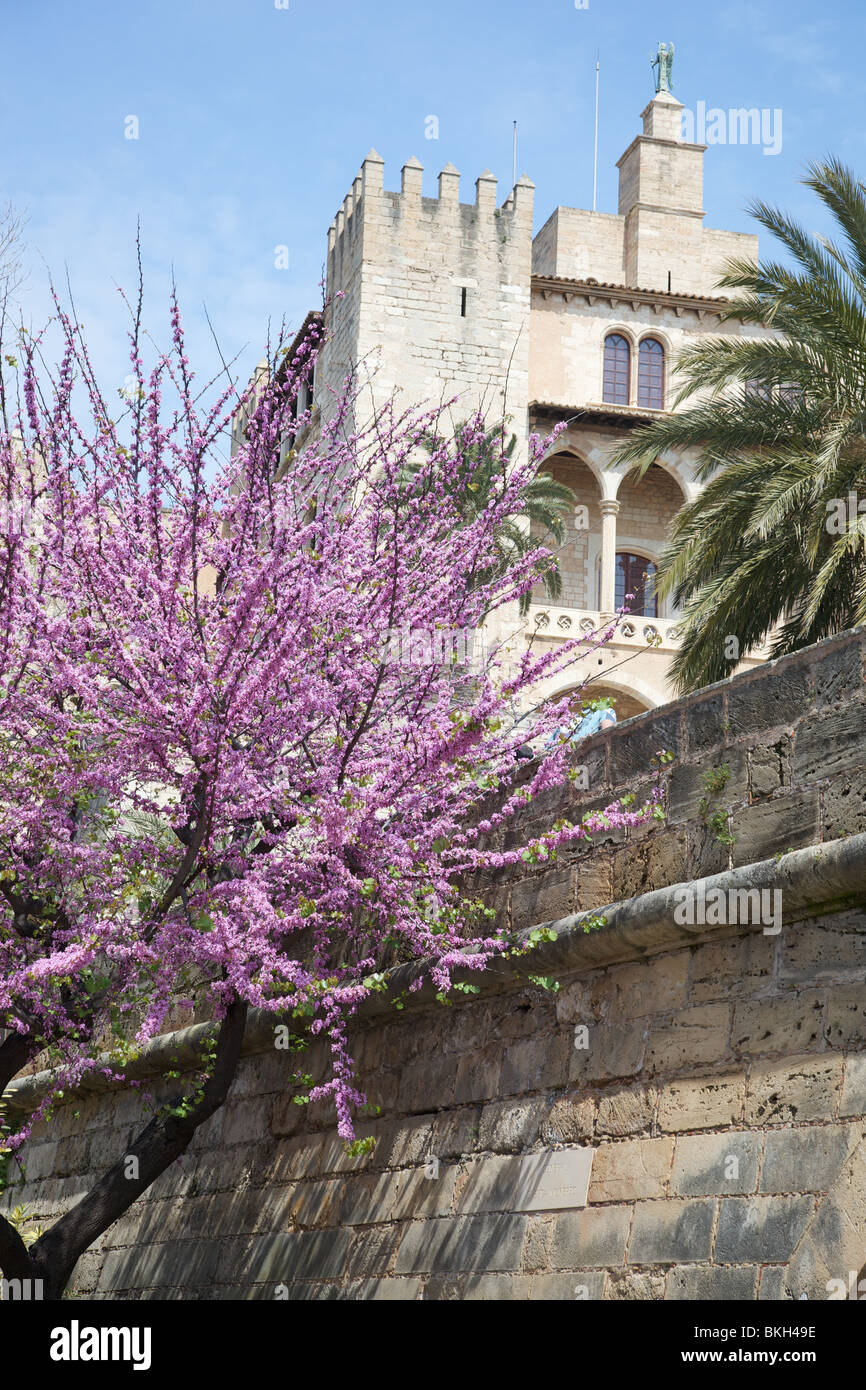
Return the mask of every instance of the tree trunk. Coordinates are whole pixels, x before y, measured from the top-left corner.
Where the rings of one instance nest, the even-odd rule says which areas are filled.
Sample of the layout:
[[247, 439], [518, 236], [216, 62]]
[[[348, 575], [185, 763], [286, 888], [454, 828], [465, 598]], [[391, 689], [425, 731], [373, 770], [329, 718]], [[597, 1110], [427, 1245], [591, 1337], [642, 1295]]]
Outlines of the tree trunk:
[[[201, 1100], [188, 1116], [179, 1117], [164, 1113], [156, 1114], [118, 1161], [69, 1212], [64, 1215], [27, 1250], [14, 1227], [0, 1216], [0, 1268], [8, 1278], [43, 1279], [43, 1298], [50, 1300], [60, 1300], [79, 1258], [188, 1147], [197, 1129], [224, 1104], [237, 1068], [248, 1010], [247, 1003], [237, 1000], [230, 1005], [219, 1027], [213, 1072], [205, 1084]], [[137, 1177], [128, 1177], [130, 1156], [137, 1159]]]

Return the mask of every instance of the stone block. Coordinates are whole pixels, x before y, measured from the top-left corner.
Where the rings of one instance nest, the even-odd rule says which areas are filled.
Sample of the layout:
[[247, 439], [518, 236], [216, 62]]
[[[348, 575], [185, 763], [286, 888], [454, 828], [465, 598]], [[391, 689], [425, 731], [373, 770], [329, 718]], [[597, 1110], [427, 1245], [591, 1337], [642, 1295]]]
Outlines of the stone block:
[[829, 705], [843, 702], [847, 703], [863, 697], [863, 649], [860, 641], [847, 640], [844, 645], [829, 653], [815, 663], [814, 669], [817, 703]]
[[402, 1111], [416, 1112], [445, 1107], [455, 1102], [455, 1091], [460, 1059], [455, 1055], [433, 1050], [423, 1057], [409, 1063], [403, 1068], [398, 1097], [398, 1106]]
[[647, 860], [646, 869], [647, 886], [650, 891], [683, 881], [687, 877], [688, 863], [687, 835], [685, 829], [662, 829], [654, 825], [647, 834], [646, 845]]
[[866, 942], [863, 931], [861, 915], [859, 911], [831, 917], [825, 921], [808, 921], [787, 927], [779, 937], [778, 981], [792, 984], [839, 980], [863, 981], [866, 976]]
[[465, 1275], [434, 1274], [426, 1279], [422, 1297], [424, 1301], [463, 1301], [466, 1279]]
[[764, 1301], [782, 1301], [786, 1297], [784, 1285], [785, 1271], [785, 1265], [767, 1265], [761, 1269], [758, 1299]]
[[647, 843], [630, 843], [612, 851], [611, 856], [611, 892], [614, 901], [621, 901], [639, 896], [650, 891], [649, 853]]
[[396, 1274], [435, 1273], [518, 1271], [521, 1265], [521, 1255], [527, 1217], [508, 1215], [485, 1215], [465, 1218], [410, 1222], [403, 1228], [394, 1269]]
[[826, 1192], [835, 1181], [842, 1167], [858, 1141], [859, 1131], [852, 1125], [811, 1125], [803, 1128], [771, 1130], [767, 1133], [765, 1155], [761, 1174], [760, 1191], [764, 1193]]
[[846, 770], [829, 779], [823, 790], [822, 832], [824, 841], [866, 832], [866, 769], [861, 767]]
[[[830, 1280], [842, 1280], [842, 1291], [848, 1294], [852, 1282], [856, 1285], [862, 1270], [863, 1252], [866, 1247], [866, 1144], [861, 1140], [846, 1162], [827, 1195], [816, 1199], [816, 1209], [786, 1273], [786, 1293], [796, 1300], [805, 1294], [808, 1299], [826, 1299], [831, 1290]], [[866, 1289], [865, 1285], [859, 1290], [861, 1299]]]
[[773, 1263], [789, 1259], [802, 1235], [814, 1206], [814, 1198], [807, 1196], [752, 1196], [748, 1198], [727, 1198], [722, 1201], [713, 1257], [717, 1263]]
[[581, 911], [593, 910], [611, 903], [614, 899], [612, 875], [612, 863], [610, 853], [599, 849], [579, 860], [577, 864], [577, 887], [576, 910]]
[[541, 875], [525, 879], [512, 888], [512, 924], [515, 930], [566, 917], [574, 910], [574, 885], [571, 871], [559, 869], [549, 871]]
[[749, 756], [750, 768], [750, 787], [752, 800], [757, 800], [771, 795], [791, 782], [790, 758], [790, 740], [786, 738], [768, 745], [752, 748]]
[[26, 1180], [29, 1184], [43, 1178], [52, 1177], [57, 1171], [58, 1153], [61, 1146], [60, 1141], [52, 1141], [37, 1143], [27, 1143], [22, 1152], [22, 1162], [25, 1172]]
[[[418, 1301], [421, 1297], [424, 1283], [418, 1278], [378, 1278], [362, 1279], [350, 1284], [342, 1285], [335, 1296], [341, 1300], [368, 1301]], [[314, 1293], [312, 1297], [320, 1297], [320, 1294]]]
[[631, 1206], [591, 1207], [581, 1211], [564, 1213], [556, 1219], [551, 1246], [551, 1268], [556, 1269], [576, 1269], [623, 1264], [631, 1216]]
[[531, 1301], [600, 1301], [603, 1297], [605, 1274], [603, 1270], [587, 1270], [583, 1269], [567, 1274], [536, 1274], [532, 1279]]
[[765, 993], [771, 985], [778, 938], [752, 931], [740, 938], [708, 943], [697, 947], [692, 953], [689, 998], [693, 1004], [750, 996]]
[[751, 1125], [793, 1124], [833, 1118], [838, 1101], [842, 1077], [842, 1059], [839, 1055], [820, 1054], [811, 1056], [753, 1063], [750, 1071], [743, 1115], [744, 1123]]
[[787, 993], [776, 998], [745, 1001], [735, 1005], [731, 1038], [734, 1051], [746, 1055], [799, 1054], [822, 1046], [824, 995], [809, 991]]
[[840, 1116], [859, 1116], [866, 1115], [866, 1053], [852, 1053], [846, 1057], [844, 1067], [844, 1080], [839, 1111]]
[[465, 1165], [457, 1185], [456, 1210], [462, 1213], [493, 1211], [540, 1211], [585, 1206], [593, 1154], [591, 1147], [541, 1151], [530, 1155], [481, 1157]]
[[593, 1002], [596, 1008], [604, 1008], [606, 1022], [625, 1024], [643, 1016], [664, 1013], [681, 1008], [686, 1004], [688, 987], [689, 955], [684, 950], [614, 967], [598, 979], [593, 990]]
[[667, 714], [655, 714], [630, 727], [615, 731], [610, 735], [609, 750], [609, 762], [611, 782], [615, 788], [646, 776], [653, 766], [652, 759], [661, 750], [672, 752], [678, 759], [682, 751], [681, 715], [677, 708]]
[[721, 1267], [694, 1265], [684, 1265], [668, 1271], [665, 1284], [665, 1299], [672, 1301], [710, 1301], [717, 1302], [754, 1301], [759, 1266], [755, 1265], [743, 1265], [731, 1267]]
[[688, 830], [688, 845], [687, 872], [683, 875], [684, 881], [694, 881], [726, 870], [729, 866], [730, 857], [729, 846], [721, 842], [711, 828], [701, 822], [690, 823]]
[[481, 1105], [474, 1105], [455, 1110], [446, 1111], [435, 1117], [430, 1145], [430, 1153], [442, 1160], [457, 1158], [474, 1152], [479, 1148], [481, 1116], [483, 1112]]
[[648, 1026], [645, 1020], [632, 1023], [622, 1023], [607, 1025], [576, 1025], [571, 1033], [572, 1046], [570, 1051], [568, 1081], [601, 1081], [633, 1076], [641, 1071], [646, 1051]]
[[555, 1101], [545, 1118], [542, 1130], [542, 1137], [546, 1143], [573, 1143], [590, 1137], [593, 1133], [596, 1109], [596, 1098], [592, 1095], [586, 1095], [579, 1091], [575, 1091]]
[[549, 1109], [549, 1103], [546, 1098], [531, 1098], [531, 1099], [489, 1103], [482, 1111], [478, 1143], [479, 1149], [502, 1153], [520, 1153], [532, 1147], [539, 1137]]
[[464, 1006], [452, 1005], [448, 1012], [447, 1026], [436, 1044], [446, 1052], [465, 1053], [484, 1048], [490, 1039], [491, 1007], [486, 1001], [478, 999]]
[[320, 1167], [325, 1140], [323, 1136], [304, 1136], [273, 1145], [270, 1161], [260, 1177], [266, 1182], [282, 1183], [316, 1175]]
[[639, 1202], [634, 1208], [634, 1218], [628, 1250], [628, 1263], [633, 1264], [680, 1263], [708, 1259], [710, 1254], [716, 1203], [712, 1200], [669, 1200]]
[[725, 1060], [729, 1047], [731, 1008], [726, 1003], [696, 1005], [674, 1014], [668, 1022], [652, 1026], [648, 1041], [646, 1063], [647, 1070], [656, 1073]]
[[303, 1126], [305, 1107], [294, 1103], [293, 1095], [285, 1094], [274, 1098], [270, 1112], [269, 1128], [271, 1134], [278, 1138], [285, 1138], [296, 1134]]
[[855, 985], [836, 986], [829, 991], [826, 1034], [828, 1044], [834, 1048], [845, 1049], [863, 1047], [866, 1043], [866, 981]]
[[[305, 1188], [310, 1190], [310, 1198], [292, 1214], [299, 1225], [317, 1225], [351, 1226], [390, 1221], [395, 1217], [410, 1177], [409, 1172], [389, 1172], [377, 1174], [362, 1174], [344, 1178], [338, 1177], [326, 1182], [300, 1185], [300, 1194]], [[439, 1169], [444, 1175], [448, 1169]], [[317, 1204], [320, 1200], [322, 1205], [320, 1210]]]
[[239, 1249], [236, 1242], [223, 1246], [224, 1254], [220, 1264], [220, 1279], [239, 1283], [284, 1282], [341, 1278], [345, 1270], [351, 1237], [349, 1229], [327, 1229], [321, 1230], [277, 1233], [245, 1240]]
[[[537, 1037], [518, 1042], [507, 1049], [503, 1057], [499, 1093], [506, 1095], [564, 1085], [568, 1077], [571, 1032], [562, 1029], [553, 1037]], [[468, 1057], [467, 1064], [471, 1066], [474, 1060]]]
[[548, 1214], [530, 1215], [527, 1224], [523, 1254], [523, 1269], [530, 1273], [549, 1270], [549, 1248], [555, 1223], [555, 1217]]
[[[50, 1176], [63, 1177], [83, 1174], [92, 1169], [99, 1171], [113, 1165], [122, 1156], [125, 1146], [118, 1131], [107, 1129], [95, 1129], [90, 1136], [78, 1135], [60, 1142], [56, 1149], [53, 1163], [49, 1169], [45, 1168], [50, 1150], [48, 1145], [41, 1145], [42, 1153], [37, 1148], [35, 1166], [36, 1176]], [[25, 1168], [28, 1176], [32, 1181], [34, 1164], [25, 1160]]]
[[390, 1270], [403, 1227], [396, 1225], [390, 1226], [366, 1226], [360, 1229], [354, 1228], [346, 1259], [344, 1278], [361, 1277], [375, 1278], [384, 1271]]
[[[378, 1135], [378, 1142], [373, 1154], [371, 1166], [394, 1168], [402, 1168], [420, 1165], [432, 1152], [441, 1157], [446, 1156], [432, 1147], [434, 1127], [443, 1117], [429, 1114], [381, 1123], [375, 1127], [370, 1127], [370, 1131]], [[364, 1160], [347, 1160], [341, 1140], [330, 1140], [323, 1157], [323, 1171], [345, 1171], [352, 1167], [356, 1168], [364, 1165]], [[443, 1133], [440, 1125], [438, 1133]]]
[[147, 1245], [107, 1253], [100, 1275], [98, 1290], [116, 1295], [128, 1291], [152, 1289], [164, 1297], [168, 1291], [177, 1288], [188, 1290], [211, 1285], [217, 1276], [219, 1267], [229, 1254], [236, 1260], [239, 1250], [216, 1241], [196, 1240]]
[[807, 782], [824, 781], [841, 772], [864, 765], [863, 735], [864, 711], [861, 704], [852, 704], [828, 715], [819, 710], [802, 721], [795, 734], [793, 764], [794, 780], [798, 785]]
[[597, 1133], [616, 1136], [639, 1133], [651, 1127], [658, 1094], [653, 1087], [634, 1086], [617, 1090], [603, 1095], [599, 1098], [596, 1126]]
[[681, 764], [672, 768], [669, 791], [668, 812], [670, 821], [674, 824], [702, 818], [705, 810], [713, 811], [718, 808], [748, 801], [748, 765], [746, 749], [731, 747], [718, 754], [693, 763]]
[[649, 1301], [662, 1300], [665, 1295], [665, 1276], [661, 1273], [640, 1272], [629, 1270], [615, 1270], [607, 1273], [605, 1285], [605, 1299], [611, 1301]]
[[777, 727], [792, 727], [802, 716], [812, 702], [809, 670], [804, 664], [791, 661], [766, 667], [755, 672], [751, 679], [742, 678], [731, 683], [728, 692], [728, 719], [731, 737]]
[[668, 1136], [663, 1138], [631, 1140], [600, 1145], [594, 1157], [589, 1192], [589, 1204], [607, 1202], [627, 1202], [643, 1199], [662, 1197], [666, 1194], [671, 1165], [674, 1140]]
[[742, 1120], [745, 1089], [745, 1077], [741, 1070], [667, 1082], [659, 1088], [658, 1128], [671, 1133], [695, 1129], [712, 1129], [737, 1123]]
[[752, 1192], [756, 1190], [762, 1145], [762, 1135], [747, 1131], [727, 1131], [720, 1134], [681, 1135], [677, 1140], [671, 1180], [671, 1191], [686, 1196], [727, 1195]]
[[[550, 995], [534, 985], [528, 985], [524, 990], [506, 992], [489, 1003], [489, 1043], [497, 1046], [501, 1053], [510, 1043], [536, 1038], [554, 1029], [557, 1017], [559, 994]], [[468, 1033], [465, 1038], [464, 1052], [477, 1054], [480, 1040]], [[463, 1012], [472, 1012], [472, 1006]]]
[[532, 1277], [528, 1275], [501, 1275], [482, 1274], [467, 1276], [464, 1283], [462, 1296], [465, 1301], [529, 1301], [531, 1293]]
[[556, 1018], [559, 1023], [572, 1024], [583, 1022], [588, 1025], [599, 1021], [607, 1003], [603, 990], [608, 975], [597, 977], [583, 976], [565, 983], [556, 997]]
[[820, 841], [820, 809], [817, 789], [789, 792], [735, 811], [731, 825], [734, 841], [732, 852], [734, 866], [744, 866], [787, 853], [787, 851], [815, 845]]
[[437, 1165], [428, 1163], [423, 1166], [397, 1175], [398, 1182], [391, 1211], [391, 1219], [403, 1220], [434, 1216], [446, 1216], [451, 1214], [454, 1204], [454, 1197], [459, 1177], [459, 1167], [455, 1164], [448, 1165], [441, 1162]]
[[698, 753], [722, 743], [727, 743], [729, 736], [729, 731], [724, 706], [724, 696], [721, 692], [713, 696], [688, 704], [685, 715], [685, 723], [688, 748], [689, 753]]
[[500, 1047], [494, 1043], [481, 1051], [464, 1055], [459, 1058], [451, 1099], [439, 1103], [461, 1105], [496, 1097], [503, 1090], [513, 1089], [500, 1084], [500, 1069], [504, 1073], [505, 1069]]

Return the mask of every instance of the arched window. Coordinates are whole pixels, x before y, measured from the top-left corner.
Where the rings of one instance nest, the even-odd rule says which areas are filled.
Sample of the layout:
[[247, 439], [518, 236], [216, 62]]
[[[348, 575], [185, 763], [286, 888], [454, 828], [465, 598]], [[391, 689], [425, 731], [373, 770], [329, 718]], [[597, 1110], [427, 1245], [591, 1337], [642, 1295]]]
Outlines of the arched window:
[[626, 338], [619, 334], [610, 334], [605, 338], [604, 345], [603, 402], [627, 405], [629, 401], [630, 349]]
[[625, 605], [625, 594], [633, 594], [634, 598], [628, 604], [630, 613], [637, 616], [652, 617], [658, 616], [655, 588], [656, 565], [645, 557], [625, 552], [617, 552], [616, 559], [615, 594], [615, 606], [618, 610]]
[[639, 406], [655, 409], [662, 409], [664, 397], [664, 349], [660, 342], [652, 338], [645, 338], [639, 343], [637, 402]]

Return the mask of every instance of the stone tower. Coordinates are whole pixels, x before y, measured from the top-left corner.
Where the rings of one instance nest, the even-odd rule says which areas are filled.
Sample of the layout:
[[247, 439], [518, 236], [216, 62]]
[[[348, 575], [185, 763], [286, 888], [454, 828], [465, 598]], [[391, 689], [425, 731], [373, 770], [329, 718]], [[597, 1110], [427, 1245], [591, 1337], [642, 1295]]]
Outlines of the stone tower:
[[457, 420], [481, 403], [493, 419], [508, 414], [522, 438], [527, 420], [533, 183], [521, 177], [502, 206], [497, 206], [497, 181], [487, 169], [476, 179], [474, 203], [460, 201], [460, 174], [450, 163], [439, 173], [437, 198], [422, 196], [422, 164], [413, 157], [403, 166], [400, 192], [384, 189], [384, 161], [371, 150], [328, 232], [326, 328], [329, 336], [317, 370], [317, 403], [328, 412], [328, 387], [338, 390], [350, 369], [369, 385], [376, 408], [396, 392], [399, 406], [459, 399], [452, 412]]

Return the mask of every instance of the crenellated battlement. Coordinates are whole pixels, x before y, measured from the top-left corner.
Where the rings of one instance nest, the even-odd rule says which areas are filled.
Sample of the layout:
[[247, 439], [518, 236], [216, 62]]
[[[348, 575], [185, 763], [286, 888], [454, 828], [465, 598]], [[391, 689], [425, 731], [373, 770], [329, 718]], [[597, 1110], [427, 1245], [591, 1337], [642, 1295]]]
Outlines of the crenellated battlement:
[[423, 165], [414, 155], [402, 166], [400, 190], [390, 191], [384, 187], [385, 161], [371, 148], [328, 230], [328, 291], [345, 290], [364, 228], [369, 222], [390, 229], [397, 242], [424, 227], [433, 238], [438, 227], [449, 241], [455, 221], [459, 222], [464, 238], [478, 237], [479, 244], [488, 244], [494, 217], [499, 224], [499, 235], [509, 239], [513, 231], [531, 229], [534, 183], [524, 174], [509, 192], [501, 206], [497, 207], [498, 179], [486, 168], [475, 181], [475, 200], [471, 203], [460, 201], [461, 174], [449, 161], [439, 173], [437, 197], [423, 196]]

